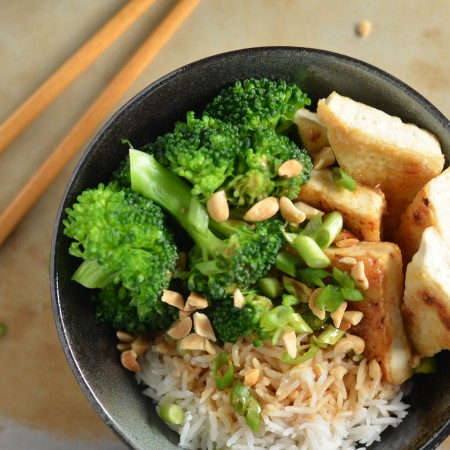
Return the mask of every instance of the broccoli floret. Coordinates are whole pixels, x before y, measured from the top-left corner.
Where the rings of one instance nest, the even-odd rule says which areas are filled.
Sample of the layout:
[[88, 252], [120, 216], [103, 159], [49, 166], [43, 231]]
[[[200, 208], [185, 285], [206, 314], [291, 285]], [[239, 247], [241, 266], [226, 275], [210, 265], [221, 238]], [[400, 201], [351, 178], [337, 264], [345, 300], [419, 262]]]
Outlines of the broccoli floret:
[[[235, 227], [227, 224], [210, 222], [206, 230], [199, 230], [197, 226], [189, 220], [189, 210], [193, 197], [189, 188], [183, 180], [157, 162], [153, 156], [130, 148], [131, 179], [132, 188], [144, 196], [156, 202], [176, 219], [193, 240], [195, 244], [190, 256], [190, 266], [188, 282], [189, 289], [199, 291], [210, 299], [226, 298], [236, 287], [246, 289], [267, 273], [276, 261], [276, 256], [285, 241], [281, 231], [281, 223], [277, 218], [259, 223], [252, 230], [249, 226]], [[197, 208], [203, 208], [201, 204]]]
[[204, 115], [200, 118], [196, 118], [193, 111], [187, 113], [186, 122], [178, 121], [172, 132], [158, 138], [155, 142], [144, 147], [144, 151], [154, 154], [157, 160], [176, 174], [192, 183], [192, 194], [206, 199], [220, 187], [229, 176], [233, 174], [236, 157], [245, 146], [246, 139], [242, 139], [236, 126]]
[[260, 295], [253, 291], [244, 295], [245, 303], [242, 308], [235, 307], [233, 298], [229, 297], [221, 301], [215, 302], [213, 306], [207, 309], [206, 313], [210, 319], [214, 328], [216, 336], [219, 342], [231, 343], [235, 343], [239, 337], [246, 337], [250, 336], [254, 333], [258, 334], [260, 321], [265, 312], [269, 311], [273, 306], [271, 300], [264, 296]]
[[254, 130], [261, 127], [275, 129], [277, 133], [286, 133], [292, 126], [295, 112], [311, 102], [307, 95], [294, 83], [288, 83], [283, 80], [270, 80], [266, 78], [257, 79], [251, 78], [243, 81], [237, 81], [234, 85], [224, 89], [207, 105], [205, 112], [211, 116], [241, 126]]
[[132, 332], [141, 332], [145, 329], [163, 329], [167, 324], [167, 318], [177, 319], [177, 310], [161, 301], [162, 290], [168, 288], [177, 260], [177, 251], [172, 234], [166, 225], [164, 214], [158, 205], [128, 188], [119, 188], [115, 182], [106, 186], [101, 184], [95, 189], [88, 189], [78, 196], [77, 201], [72, 207], [67, 209], [67, 217], [64, 221], [64, 233], [74, 240], [68, 249], [71, 254], [84, 260], [73, 276], [74, 280], [87, 287], [101, 289], [97, 306], [97, 316], [114, 326]]
[[[238, 156], [236, 166], [236, 171], [224, 187], [229, 204], [239, 206], [250, 205], [269, 196], [285, 196], [291, 199], [296, 199], [301, 189], [301, 185], [308, 181], [313, 167], [311, 159], [306, 150], [300, 148], [286, 136], [279, 135], [272, 129], [258, 129], [248, 134], [252, 145]], [[278, 175], [278, 169], [282, 163], [289, 160], [298, 160], [302, 165], [302, 170], [298, 175], [290, 178], [283, 177]]]

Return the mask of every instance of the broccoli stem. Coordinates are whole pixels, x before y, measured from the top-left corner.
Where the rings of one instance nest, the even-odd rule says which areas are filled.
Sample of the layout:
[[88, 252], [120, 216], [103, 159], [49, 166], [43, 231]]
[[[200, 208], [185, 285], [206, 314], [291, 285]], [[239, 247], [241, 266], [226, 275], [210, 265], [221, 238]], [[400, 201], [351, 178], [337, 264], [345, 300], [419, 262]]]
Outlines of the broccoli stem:
[[[145, 197], [154, 201], [167, 211], [170, 215], [174, 217], [190, 236], [202, 251], [210, 255], [222, 245], [221, 239], [216, 236], [208, 229], [203, 232], [196, 229], [188, 219], [192, 196], [189, 186], [182, 181], [178, 176], [158, 163], [155, 158], [151, 155], [135, 149], [130, 149], [130, 163], [131, 185], [132, 189]], [[201, 204], [196, 204], [197, 208], [204, 208]]]

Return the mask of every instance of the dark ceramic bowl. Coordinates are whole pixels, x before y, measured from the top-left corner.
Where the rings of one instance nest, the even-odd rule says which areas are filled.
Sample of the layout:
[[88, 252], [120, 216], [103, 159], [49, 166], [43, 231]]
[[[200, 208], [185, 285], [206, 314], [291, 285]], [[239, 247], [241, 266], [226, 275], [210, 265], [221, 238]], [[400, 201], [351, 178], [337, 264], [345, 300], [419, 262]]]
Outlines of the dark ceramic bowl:
[[[109, 329], [96, 323], [88, 293], [70, 279], [77, 264], [68, 254], [69, 241], [63, 234], [64, 211], [84, 189], [106, 181], [117, 164], [125, 155], [126, 147], [119, 142], [126, 136], [137, 147], [170, 130], [177, 119], [183, 119], [188, 109], [200, 110], [222, 88], [237, 80], [252, 77], [282, 78], [297, 83], [312, 99], [314, 108], [318, 99], [326, 96], [334, 90], [429, 130], [439, 138], [448, 163], [450, 159], [450, 123], [438, 110], [411, 88], [392, 76], [363, 62], [334, 53], [304, 48], [269, 47], [246, 49], [214, 56], [182, 67], [152, 84], [132, 99], [111, 118], [89, 145], [77, 166], [65, 191], [56, 221], [51, 256], [51, 288], [55, 320], [63, 347], [74, 374], [90, 402], [101, 417], [131, 449], [177, 449], [177, 436], [159, 419], [149, 398], [143, 395], [132, 374], [123, 369], [119, 362], [114, 333]], [[414, 387], [406, 400], [412, 405], [406, 418], [397, 428], [384, 431], [381, 442], [373, 444], [372, 449], [435, 449], [450, 432], [450, 354], [444, 353], [438, 356], [438, 374], [414, 377]]]

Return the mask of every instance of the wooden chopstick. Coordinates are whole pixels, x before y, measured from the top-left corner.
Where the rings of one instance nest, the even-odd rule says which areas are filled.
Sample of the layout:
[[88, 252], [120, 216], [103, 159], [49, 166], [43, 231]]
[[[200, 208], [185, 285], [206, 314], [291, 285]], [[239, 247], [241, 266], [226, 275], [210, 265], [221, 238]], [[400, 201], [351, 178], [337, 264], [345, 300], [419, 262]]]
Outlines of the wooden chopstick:
[[116, 14], [93, 36], [57, 70], [0, 125], [0, 154], [50, 105], [50, 104], [106, 50], [152, 6], [155, 0], [131, 0]]
[[66, 136], [3, 212], [0, 216], [0, 244], [1, 246], [10, 234], [84, 143], [90, 138], [118, 100], [125, 94], [128, 89], [195, 8], [201, 0], [179, 0], [169, 13], [104, 90], [96, 100]]

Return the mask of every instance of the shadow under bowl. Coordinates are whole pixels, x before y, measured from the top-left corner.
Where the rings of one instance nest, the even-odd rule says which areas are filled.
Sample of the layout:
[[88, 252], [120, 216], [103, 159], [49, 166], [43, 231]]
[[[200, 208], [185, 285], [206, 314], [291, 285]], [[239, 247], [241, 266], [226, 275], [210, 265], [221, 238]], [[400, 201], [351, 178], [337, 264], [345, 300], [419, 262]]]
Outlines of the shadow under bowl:
[[[193, 63], [172, 72], [149, 86], [133, 98], [110, 119], [88, 146], [77, 166], [64, 193], [56, 220], [51, 252], [51, 290], [55, 321], [65, 354], [82, 389], [98, 414], [131, 449], [177, 450], [177, 435], [169, 429], [157, 415], [150, 399], [141, 393], [142, 387], [137, 384], [133, 375], [121, 366], [116, 349], [116, 337], [111, 329], [96, 322], [89, 292], [70, 280], [78, 263], [68, 254], [69, 240], [63, 233], [65, 210], [83, 190], [107, 181], [120, 160], [126, 155], [127, 147], [120, 142], [123, 137], [129, 139], [136, 148], [171, 130], [176, 120], [183, 120], [188, 110], [200, 111], [221, 89], [240, 79], [255, 77], [282, 78], [298, 84], [312, 99], [311, 107], [315, 108], [317, 100], [335, 91], [399, 117], [404, 121], [414, 123], [436, 135], [440, 141], [448, 163], [450, 159], [450, 123], [440, 112], [418, 93], [391, 75], [366, 63], [338, 54], [315, 49], [286, 47], [265, 47], [239, 50], [210, 57]], [[371, 449], [415, 450], [436, 448], [450, 432], [450, 355], [444, 351], [438, 358], [439, 373], [425, 376], [414, 376], [412, 390], [405, 400], [411, 405], [408, 415], [398, 427], [383, 432], [381, 441], [372, 445]]]

